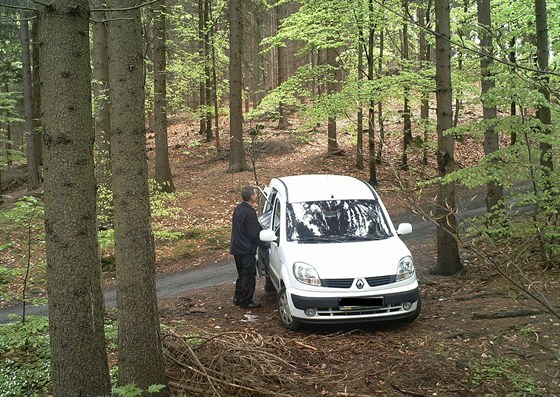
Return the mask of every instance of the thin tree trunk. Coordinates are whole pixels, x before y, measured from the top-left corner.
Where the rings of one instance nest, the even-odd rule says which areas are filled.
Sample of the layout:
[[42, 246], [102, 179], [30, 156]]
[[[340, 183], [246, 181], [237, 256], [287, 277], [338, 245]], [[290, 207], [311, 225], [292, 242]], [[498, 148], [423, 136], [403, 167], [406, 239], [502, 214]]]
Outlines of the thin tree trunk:
[[165, 0], [162, 0], [153, 4], [153, 26], [154, 30], [153, 41], [154, 100], [153, 105], [155, 145], [155, 181], [159, 190], [166, 192], [171, 192], [175, 191], [169, 159], [167, 122], [167, 87], [166, 64], [166, 9]]
[[[207, 126], [206, 113], [205, 106], [207, 102], [206, 95], [206, 83], [205, 77], [200, 79], [199, 84], [199, 118], [200, 125], [199, 130], [199, 134], [206, 137], [207, 133]], [[204, 0], [198, 0], [198, 51], [201, 62], [203, 62], [203, 69], [205, 68], [206, 60], [204, 56], [205, 52], [204, 33]]]
[[[377, 179], [375, 142], [375, 122], [374, 118], [375, 114], [375, 102], [372, 98], [369, 103], [368, 116], [368, 145], [369, 183], [376, 188], [378, 182]], [[373, 0], [368, 0], [368, 7], [370, 16], [368, 34], [368, 51], [367, 49], [368, 57], [367, 56], [368, 64], [368, 79], [370, 82], [374, 80], [374, 60], [375, 30], [376, 22], [373, 15], [374, 9]]]
[[[277, 86], [279, 87], [286, 81], [287, 75], [287, 69], [286, 48], [282, 45], [277, 46], [277, 63], [278, 67], [277, 78], [278, 76]], [[286, 108], [284, 103], [280, 101], [279, 106], [279, 122], [277, 128], [282, 130], [287, 129], [289, 125], [288, 121]], [[278, 5], [276, 9], [276, 24], [277, 28], [279, 28], [285, 13], [284, 5]]]
[[31, 72], [30, 37], [26, 11], [20, 11], [20, 39], [22, 50], [22, 68], [23, 92], [24, 114], [24, 132], [26, 137], [27, 147], [27, 175], [28, 189], [33, 190], [39, 187], [40, 183], [39, 168], [39, 163], [35, 135], [33, 119], [32, 79]]
[[[109, 109], [108, 86], [109, 75], [108, 70], [107, 37], [107, 27], [105, 22], [95, 22], [92, 27], [93, 39], [92, 56], [93, 74], [95, 82], [93, 86], [93, 95], [95, 103], [95, 111], [94, 115], [95, 127], [95, 140], [96, 148], [95, 152], [96, 166], [96, 176], [98, 184], [105, 188], [110, 189], [111, 181], [110, 138], [110, 114]], [[101, 9], [104, 4], [103, 0], [90, 0], [90, 4], [92, 8]], [[95, 13], [95, 20], [101, 20], [105, 17], [105, 13]]]
[[[513, 66], [516, 62], [516, 54], [515, 43], [516, 41], [514, 36], [510, 41], [509, 55], [508, 58], [509, 61]], [[510, 106], [510, 116], [516, 116], [517, 112], [516, 110], [517, 106], [515, 99], [516, 98], [512, 98]], [[513, 128], [510, 134], [511, 146], [514, 146], [517, 142], [517, 132]]]
[[212, 100], [214, 108], [215, 129], [215, 133], [216, 147], [218, 151], [221, 149], [221, 145], [219, 131], [219, 107], [217, 91], [218, 84], [217, 81], [217, 70], [215, 47], [216, 46], [215, 39], [215, 23], [213, 19], [212, 7], [212, 3], [210, 1], [208, 5], [209, 9], [209, 19], [211, 23], [210, 30], [211, 53], [212, 67]]
[[[435, 0], [436, 20], [436, 83], [437, 117], [438, 149], [437, 155], [438, 165], [438, 174], [441, 178], [455, 170], [454, 152], [454, 139], [452, 135], [444, 132], [453, 126], [451, 75], [450, 20], [449, 0]], [[462, 269], [456, 237], [456, 228], [457, 224], [455, 214], [456, 207], [455, 200], [455, 187], [453, 183], [439, 183], [438, 188], [435, 212], [437, 224], [437, 262], [434, 270], [434, 274], [451, 275], [456, 273]]]
[[[142, 29], [140, 7], [141, 0], [113, 0], [108, 3], [108, 8], [126, 8], [126, 11], [108, 11], [109, 28], [108, 34], [111, 110], [111, 144], [115, 221], [115, 253], [117, 288], [119, 372], [118, 384], [123, 385], [133, 383], [145, 390], [151, 385], [167, 383], [160, 333], [160, 328], [155, 283], [155, 250], [151, 222], [146, 151], [144, 100], [144, 83]], [[157, 395], [168, 395], [167, 389]]]
[[[363, 141], [363, 108], [361, 103], [360, 103], [357, 114], [357, 133], [356, 156], [356, 168], [360, 170], [364, 168]], [[363, 79], [363, 54], [364, 42], [363, 31], [362, 26], [359, 27], [358, 48], [358, 64], [357, 69], [359, 86], [361, 86]]]
[[[404, 88], [403, 111], [403, 150], [401, 162], [401, 168], [408, 169], [408, 151], [409, 147], [412, 143], [412, 133], [411, 110], [409, 99], [410, 89], [408, 83], [405, 83]], [[406, 21], [404, 21], [402, 29], [402, 57], [406, 66], [409, 59], [409, 42], [408, 25]], [[404, 14], [408, 16], [408, 0], [402, 0], [402, 6]]]
[[[330, 76], [327, 80], [327, 95], [332, 95], [337, 91], [336, 76], [336, 71], [338, 68], [336, 57], [336, 50], [333, 48], [327, 48], [326, 53], [327, 63], [331, 69], [329, 72]], [[336, 116], [332, 115], [328, 117], [328, 136], [327, 153], [332, 155], [333, 154], [339, 154], [340, 151], [337, 140], [337, 133]]]
[[96, 203], [93, 149], [94, 133], [91, 112], [91, 83], [89, 49], [89, 11], [88, 0], [51, 0], [48, 7], [39, 7], [41, 58], [41, 75], [45, 137], [44, 195], [50, 343], [53, 395], [60, 397], [88, 396], [93, 397], [110, 395], [111, 391], [103, 321], [103, 296], [101, 286], [101, 268], [98, 254], [96, 216]]
[[[488, 156], [499, 150], [499, 139], [498, 134], [495, 130], [495, 125], [497, 117], [497, 110], [495, 105], [488, 105], [488, 101], [485, 96], [495, 87], [494, 76], [491, 71], [492, 65], [492, 51], [491, 21], [490, 0], [477, 0], [477, 6], [478, 22], [480, 30], [480, 46], [485, 56], [480, 58], [481, 76], [481, 89], [483, 109], [483, 116], [486, 128], [484, 135], [484, 154]], [[503, 196], [503, 187], [495, 181], [487, 182], [486, 204], [488, 213], [497, 208], [495, 207], [502, 202]], [[497, 166], [496, 160], [492, 160], [489, 165]]]
[[40, 84], [39, 71], [40, 67], [39, 58], [39, 41], [38, 37], [39, 25], [38, 18], [34, 18], [32, 22], [32, 29], [31, 33], [32, 37], [32, 65], [33, 113], [34, 132], [35, 144], [39, 166], [43, 166], [43, 145], [41, 119], [41, 103]]
[[[383, 155], [385, 134], [384, 119], [384, 109], [382, 101], [378, 101], [377, 106], [378, 113], [379, 139], [379, 143], [377, 151], [377, 155], [375, 160], [377, 164], [381, 164]], [[385, 33], [384, 29], [381, 29], [379, 35], [379, 55], [377, 71], [376, 72], [377, 78], [381, 78], [383, 71], [384, 52], [385, 40]]]
[[[430, 2], [428, 2], [427, 11], [420, 7], [417, 10], [417, 17], [420, 28], [419, 33], [419, 46], [418, 55], [419, 65], [422, 70], [426, 67], [429, 55], [429, 45], [426, 40], [426, 35], [424, 30], [428, 25], [428, 17], [430, 10]], [[422, 164], [427, 166], [428, 162], [428, 154], [427, 145], [429, 138], [428, 134], [429, 128], [428, 129], [429, 119], [429, 94], [424, 88], [422, 91], [421, 98], [420, 115], [423, 133]]]
[[[541, 123], [540, 129], [544, 135], [550, 135], [552, 131], [551, 126], [551, 111], [549, 105], [550, 101], [549, 78], [546, 73], [548, 70], [549, 47], [546, 0], [535, 0], [535, 14], [537, 50], [537, 64], [540, 71], [544, 72], [538, 78], [540, 87], [539, 91], [544, 98], [546, 105], [541, 105], [537, 110], [537, 116]], [[552, 145], [543, 139], [540, 145], [541, 152], [540, 163], [545, 174], [545, 180], [546, 190], [552, 187], [549, 178], [553, 171], [553, 160]]]
[[210, 0], [204, 0], [204, 8], [203, 12], [204, 26], [204, 63], [205, 85], [205, 106], [206, 112], [205, 116], [206, 122], [206, 140], [209, 142], [213, 140], [212, 119], [212, 85], [212, 76], [210, 64], [210, 51], [211, 53], [210, 44], [210, 30], [211, 22], [209, 19]]

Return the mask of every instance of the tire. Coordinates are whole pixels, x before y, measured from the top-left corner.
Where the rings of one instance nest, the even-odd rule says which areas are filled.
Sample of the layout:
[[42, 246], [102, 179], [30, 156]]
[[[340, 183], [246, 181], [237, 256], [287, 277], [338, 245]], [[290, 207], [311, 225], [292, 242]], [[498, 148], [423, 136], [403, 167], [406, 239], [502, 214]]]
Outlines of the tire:
[[265, 276], [265, 280], [264, 287], [265, 292], [270, 293], [276, 292], [275, 286], [274, 285], [271, 280], [270, 276]]
[[301, 325], [299, 321], [294, 318], [290, 312], [288, 300], [289, 299], [286, 290], [283, 286], [278, 294], [278, 301], [277, 301], [279, 317], [281, 322], [283, 326], [290, 330], [294, 331], [300, 328]]

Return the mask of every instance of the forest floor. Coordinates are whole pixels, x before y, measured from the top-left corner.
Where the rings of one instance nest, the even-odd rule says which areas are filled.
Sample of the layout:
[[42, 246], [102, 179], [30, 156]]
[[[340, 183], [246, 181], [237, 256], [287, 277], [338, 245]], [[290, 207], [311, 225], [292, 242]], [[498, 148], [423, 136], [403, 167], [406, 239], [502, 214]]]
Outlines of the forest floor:
[[[170, 376], [174, 390], [188, 395], [255, 396], [275, 395], [298, 396], [560, 396], [560, 321], [510, 284], [492, 268], [467, 250], [461, 249], [464, 270], [452, 277], [435, 276], [430, 271], [436, 256], [436, 240], [434, 236], [412, 240], [409, 246], [413, 254], [421, 288], [422, 314], [412, 325], [389, 324], [359, 327], [307, 327], [297, 333], [284, 329], [277, 318], [276, 295], [264, 293], [263, 282], [259, 278], [255, 300], [263, 304], [261, 308], [248, 311], [232, 305], [233, 283], [184, 293], [159, 302], [162, 322], [168, 325], [165, 340]], [[266, 142], [260, 146], [254, 172], [227, 174], [228, 154], [216, 155], [215, 149], [194, 132], [194, 127], [179, 123], [170, 128], [169, 134], [174, 182], [180, 194], [174, 203], [182, 209], [174, 222], [188, 230], [215, 230], [202, 241], [193, 231], [190, 248], [175, 244], [160, 247], [158, 272], [169, 272], [229, 259], [228, 239], [230, 217], [242, 187], [249, 184], [265, 185], [274, 176], [309, 173], [345, 174], [368, 180], [368, 170], [356, 170], [355, 146], [349, 134], [339, 133], [339, 143], [344, 152], [337, 156], [326, 156], [326, 132], [309, 132], [304, 138], [294, 130], [277, 132], [271, 122], [264, 130]], [[419, 152], [408, 156], [416, 171], [396, 172], [393, 164], [398, 164], [400, 142], [396, 134], [387, 138], [386, 163], [378, 167], [379, 192], [393, 218], [410, 213], [401, 189], [406, 179], [429, 175], [436, 165], [420, 166]], [[527, 264], [523, 271], [557, 308], [560, 302], [560, 279], [558, 271], [544, 271], [535, 264]], [[457, 145], [456, 156], [461, 165], [478, 161], [481, 144], [468, 139]], [[431, 198], [428, 188], [423, 198], [429, 202]], [[194, 249], [198, 254], [186, 255]]]
[[[560, 396], [560, 321], [504, 279], [496, 270], [465, 248], [460, 248], [464, 270], [450, 278], [430, 273], [436, 259], [436, 235], [423, 238], [412, 238], [408, 244], [414, 257], [421, 290], [422, 312], [414, 324], [312, 327], [293, 332], [283, 328], [277, 317], [275, 294], [266, 294], [259, 278], [255, 298], [263, 307], [248, 311], [232, 305], [234, 283], [185, 292], [159, 301], [169, 375], [174, 392], [194, 396], [316, 396], [349, 397], [382, 396]], [[196, 132], [197, 124], [179, 120], [169, 128], [170, 159], [177, 193], [171, 203], [173, 209], [155, 220], [158, 273], [171, 273], [228, 260], [230, 218], [242, 187], [251, 184], [266, 185], [272, 177], [308, 173], [327, 173], [351, 175], [368, 180], [368, 169], [356, 169], [355, 143], [342, 125], [339, 131], [340, 156], [326, 155], [326, 132], [309, 130], [304, 134], [293, 129], [281, 132], [273, 128], [276, 123], [264, 121], [263, 136], [255, 147], [255, 171], [228, 174], [227, 150], [216, 151], [215, 143], [207, 143]], [[412, 213], [402, 189], [410, 181], [432, 175], [436, 167], [434, 158], [428, 166], [420, 166], [420, 151], [409, 153], [410, 171], [398, 171], [400, 137], [389, 132], [383, 165], [378, 166], [378, 191], [393, 218], [405, 219]], [[560, 269], [544, 271], [538, 263], [527, 260], [523, 265], [524, 274], [532, 281], [532, 288], [542, 291], [553, 305], [560, 307]], [[457, 143], [456, 157], [461, 167], [476, 163], [481, 155], [481, 143], [469, 138]], [[14, 243], [12, 248], [22, 252], [3, 253], [3, 262], [10, 266], [25, 256], [25, 244]], [[111, 250], [102, 253], [107, 283], [111, 283]], [[426, 188], [418, 198], [428, 203], [433, 199], [433, 190]], [[150, 165], [153, 161], [153, 136], [148, 141]], [[474, 192], [459, 191], [468, 200]], [[220, 138], [226, 141], [224, 128]]]

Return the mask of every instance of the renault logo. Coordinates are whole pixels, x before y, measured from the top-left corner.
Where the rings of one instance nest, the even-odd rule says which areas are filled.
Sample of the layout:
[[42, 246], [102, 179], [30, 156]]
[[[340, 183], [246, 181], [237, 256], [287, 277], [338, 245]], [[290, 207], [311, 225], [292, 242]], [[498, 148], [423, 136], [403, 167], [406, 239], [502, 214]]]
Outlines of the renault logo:
[[362, 289], [364, 286], [364, 281], [361, 279], [360, 279], [356, 282], [356, 286], [358, 289]]

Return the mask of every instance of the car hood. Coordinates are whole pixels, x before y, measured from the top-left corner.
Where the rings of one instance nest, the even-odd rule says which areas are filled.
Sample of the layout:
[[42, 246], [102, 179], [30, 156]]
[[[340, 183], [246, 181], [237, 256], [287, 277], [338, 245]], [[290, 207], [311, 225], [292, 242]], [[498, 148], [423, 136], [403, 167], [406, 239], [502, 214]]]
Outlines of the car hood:
[[332, 278], [349, 278], [382, 276], [396, 274], [399, 260], [403, 257], [411, 253], [399, 237], [395, 236], [388, 239], [376, 241], [362, 242], [328, 243], [317, 243], [311, 244], [289, 243], [290, 247], [285, 251], [290, 253], [286, 260], [286, 264], [291, 267], [294, 262], [304, 262], [313, 266], [317, 271], [321, 279]]

